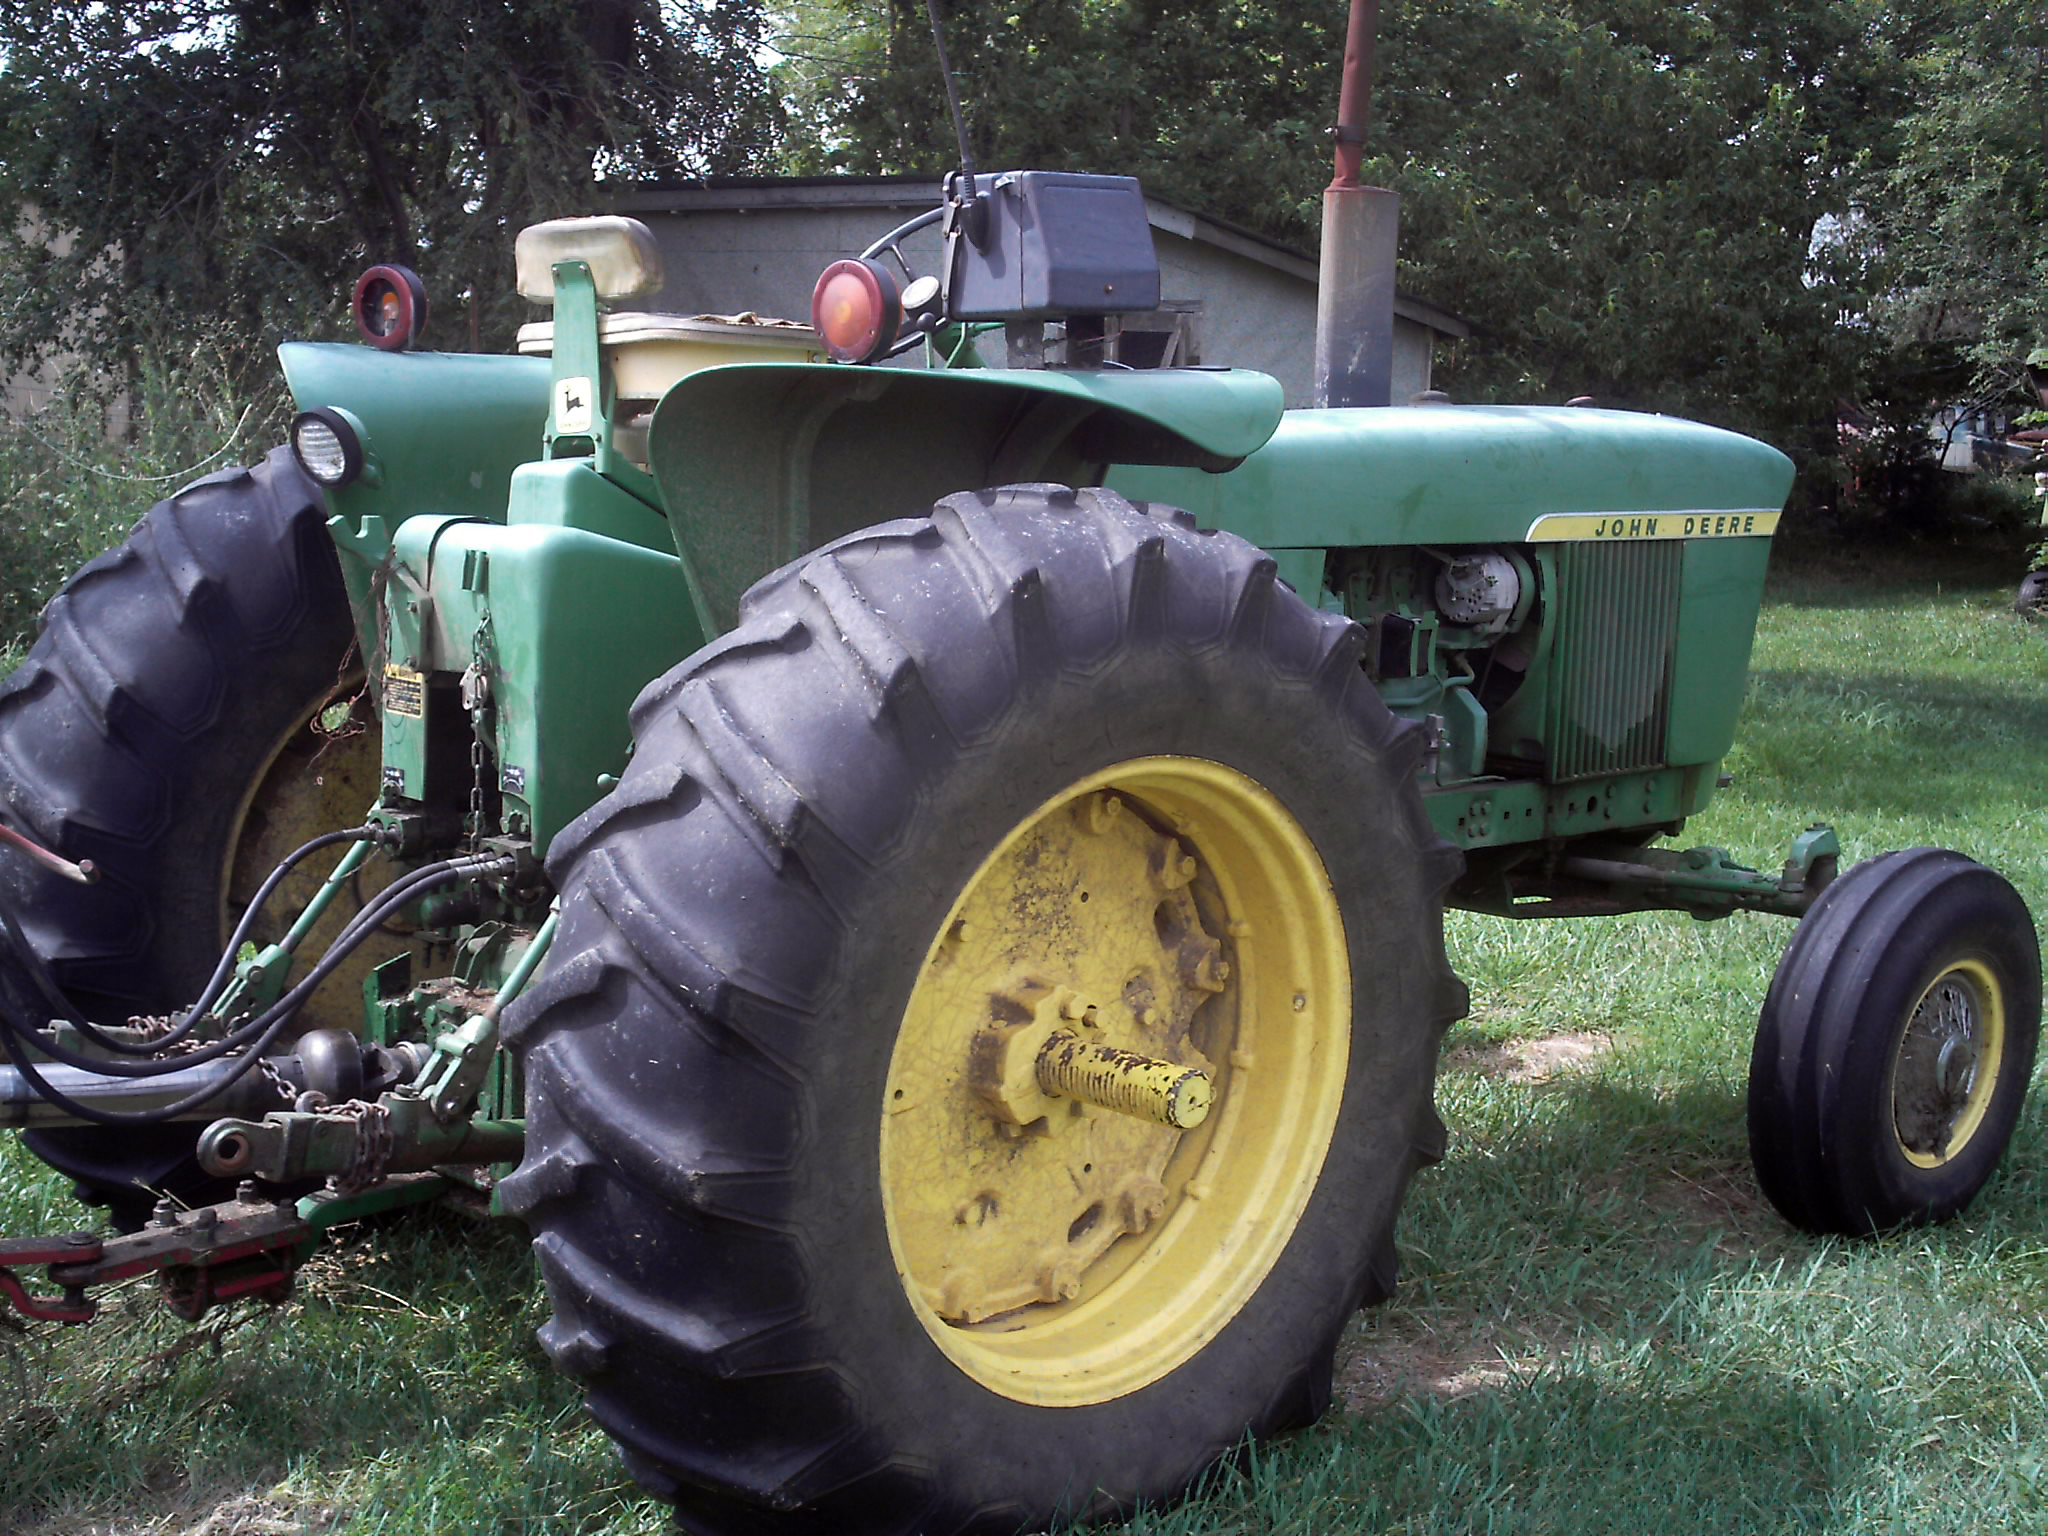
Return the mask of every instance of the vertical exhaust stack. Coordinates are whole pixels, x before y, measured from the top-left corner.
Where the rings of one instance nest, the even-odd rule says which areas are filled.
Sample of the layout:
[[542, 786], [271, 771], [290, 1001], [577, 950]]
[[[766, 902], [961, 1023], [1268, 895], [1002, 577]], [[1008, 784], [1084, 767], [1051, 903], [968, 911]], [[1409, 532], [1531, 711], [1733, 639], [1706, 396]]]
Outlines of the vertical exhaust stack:
[[1335, 144], [1335, 176], [1324, 193], [1313, 397], [1318, 406], [1383, 406], [1391, 403], [1398, 195], [1389, 189], [1361, 186], [1360, 178], [1379, 0], [1351, 0]]

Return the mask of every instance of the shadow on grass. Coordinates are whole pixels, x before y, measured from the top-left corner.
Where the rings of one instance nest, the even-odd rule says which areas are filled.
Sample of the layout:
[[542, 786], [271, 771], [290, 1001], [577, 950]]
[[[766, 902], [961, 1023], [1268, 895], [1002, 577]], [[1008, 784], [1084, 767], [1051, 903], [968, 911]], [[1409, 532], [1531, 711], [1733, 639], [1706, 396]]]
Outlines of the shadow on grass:
[[1453, 1132], [1451, 1158], [1417, 1185], [1404, 1226], [1405, 1274], [1401, 1295], [1355, 1330], [1340, 1357], [1337, 1415], [1220, 1483], [1205, 1504], [1158, 1517], [1146, 1533], [1395, 1531], [1668, 1532], [1828, 1529], [1898, 1472], [1899, 1447], [1928, 1445], [1941, 1390], [1966, 1405], [1997, 1396], [1969, 1380], [1940, 1384], [1918, 1365], [1959, 1335], [1982, 1339], [1983, 1308], [2024, 1323], [2046, 1301], [2040, 1233], [2048, 1222], [2048, 1133], [2037, 1095], [1995, 1180], [1965, 1218], [1946, 1227], [1855, 1244], [1794, 1231], [1765, 1202], [1746, 1164], [1740, 1096], [1716, 1085], [1642, 1085], [1571, 1073], [1519, 1093], [1451, 1074], [1444, 1089]]

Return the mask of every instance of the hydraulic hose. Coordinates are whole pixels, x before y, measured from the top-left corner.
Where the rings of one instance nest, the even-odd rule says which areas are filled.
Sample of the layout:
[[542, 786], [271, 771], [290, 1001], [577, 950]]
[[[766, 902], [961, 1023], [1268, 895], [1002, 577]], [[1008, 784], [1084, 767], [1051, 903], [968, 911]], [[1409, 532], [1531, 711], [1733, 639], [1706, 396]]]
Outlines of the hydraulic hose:
[[381, 892], [341, 933], [311, 972], [267, 1009], [206, 1046], [173, 1058], [134, 1062], [111, 1060], [73, 1052], [8, 1019], [0, 1019], [9, 1034], [20, 1035], [55, 1061], [108, 1076], [150, 1077], [214, 1060], [268, 1031], [274, 1022], [293, 1015], [311, 993], [384, 918], [408, 903], [418, 891], [453, 880], [502, 871], [512, 862], [504, 856], [474, 855], [425, 866]]
[[292, 869], [312, 852], [345, 841], [387, 840], [392, 834], [386, 829], [373, 823], [354, 828], [325, 834], [313, 839], [291, 854], [266, 878], [251, 900], [226, 945], [219, 963], [198, 999], [188, 1012], [186, 1020], [167, 1040], [183, 1037], [213, 1006], [233, 973], [239, 949], [246, 943], [265, 904]]
[[[505, 872], [516, 866], [509, 856], [472, 856], [427, 866], [381, 892], [356, 916], [305, 978], [263, 1012], [225, 1038], [197, 1051], [154, 1063], [113, 1062], [86, 1057], [59, 1047], [11, 1019], [0, 1019], [0, 1039], [11, 1062], [37, 1093], [79, 1119], [102, 1125], [125, 1127], [152, 1125], [178, 1118], [216, 1097], [253, 1068], [309, 996], [385, 918], [408, 903], [419, 890], [450, 881]], [[239, 1070], [168, 1105], [135, 1112], [107, 1111], [72, 1098], [56, 1088], [38, 1070], [23, 1047], [29, 1043], [61, 1064], [78, 1067], [102, 1076], [147, 1077], [183, 1070], [217, 1059], [245, 1043], [249, 1048]]]
[[35, 953], [6, 910], [0, 907], [0, 927], [52, 1010], [52, 1016], [70, 1024], [95, 1045], [119, 1055], [154, 1056], [188, 1038], [213, 1005], [234, 969], [235, 958], [248, 938], [268, 899], [294, 868], [313, 853], [338, 843], [382, 839], [389, 834], [374, 823], [321, 835], [289, 854], [269, 875], [255, 893], [227, 943], [218, 966], [196, 1002], [187, 1010], [185, 1021], [164, 1035], [145, 1042], [126, 1041], [108, 1034], [82, 1017], [58, 988], [41, 956]]

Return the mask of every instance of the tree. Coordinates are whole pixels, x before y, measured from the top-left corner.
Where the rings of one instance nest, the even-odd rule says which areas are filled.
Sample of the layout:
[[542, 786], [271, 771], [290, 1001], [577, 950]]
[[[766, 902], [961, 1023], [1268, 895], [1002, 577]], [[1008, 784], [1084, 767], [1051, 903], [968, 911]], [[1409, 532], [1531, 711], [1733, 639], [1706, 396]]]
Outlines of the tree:
[[1966, 4], [1937, 4], [1928, 20], [1933, 35], [1913, 59], [1916, 105], [1901, 118], [1897, 157], [1865, 179], [1854, 221], [1844, 231], [1844, 244], [1870, 265], [1873, 299], [1869, 316], [1899, 365], [1927, 373], [1936, 399], [1952, 404], [1968, 391], [1988, 400], [2019, 389], [2025, 355], [2048, 342], [2048, 18], [2035, 3]]
[[1680, 412], [1759, 432], [1796, 453], [1859, 373], [1863, 339], [1838, 322], [1859, 304], [1858, 271], [1814, 258], [1815, 226], [1849, 207], [1857, 168], [1883, 154], [1905, 82], [1881, 12], [1863, 0], [1813, 0], [1769, 7], [1731, 0], [1681, 7], [1427, 0], [1395, 10], [1383, 102], [1393, 181], [1406, 195], [1405, 253], [1411, 280], [1471, 317], [1482, 333], [1446, 370], [1457, 388], [1483, 396], [1557, 399], [1586, 392], [1606, 403]]
[[0, 0], [0, 190], [22, 214], [0, 242], [0, 355], [17, 365], [57, 349], [131, 359], [140, 348], [214, 336], [254, 357], [255, 343], [334, 329], [346, 283], [370, 259], [418, 267], [439, 310], [431, 336], [442, 347], [505, 345], [520, 311], [512, 291], [511, 234], [533, 219], [589, 210], [595, 176], [701, 174], [750, 167], [767, 151], [773, 111], [756, 59], [761, 25], [753, 0], [141, 0]]
[[[1857, 267], [1835, 270], [1811, 256], [1815, 224], [1848, 211], [1855, 170], [1885, 148], [1907, 84], [1882, 0], [1695, 0], [1390, 0], [1381, 13], [1368, 173], [1404, 196], [1403, 282], [1472, 320], [1479, 334], [1445, 361], [1445, 380], [1465, 398], [1559, 399], [1588, 392], [1609, 403], [1683, 412], [1746, 427], [1803, 450], [1812, 422], [1858, 369], [1859, 337], [1837, 323], [1858, 302]], [[941, 10], [981, 161], [1134, 172], [1155, 192], [1308, 248], [1331, 162], [1323, 128], [1334, 116], [1346, 5], [1336, 0], [1305, 7], [1252, 0], [1179, 8], [1141, 0], [953, 0]], [[794, 40], [796, 93], [818, 135], [805, 168], [938, 171], [955, 158], [920, 0], [808, 0], [789, 32], [826, 41], [822, 56]]]

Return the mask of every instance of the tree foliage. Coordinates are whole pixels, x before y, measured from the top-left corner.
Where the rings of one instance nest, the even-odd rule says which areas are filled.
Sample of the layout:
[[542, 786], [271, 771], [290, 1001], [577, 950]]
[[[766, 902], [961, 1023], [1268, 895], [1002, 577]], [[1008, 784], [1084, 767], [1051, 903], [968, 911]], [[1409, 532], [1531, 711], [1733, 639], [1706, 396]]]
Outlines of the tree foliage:
[[[1479, 333], [1445, 362], [1446, 381], [1465, 398], [1559, 399], [1587, 392], [1611, 404], [1675, 410], [1752, 429], [1796, 449], [1859, 367], [1866, 340], [1838, 321], [1859, 306], [1861, 268], [1812, 251], [1815, 224], [1850, 210], [1858, 177], [1889, 155], [1895, 117], [1910, 104], [1904, 54], [1883, 0], [1388, 0], [1381, 10], [1368, 172], [1403, 195], [1403, 284], [1468, 317]], [[1299, 6], [1251, 0], [1178, 8], [1145, 0], [951, 0], [941, 10], [981, 161], [1128, 171], [1157, 193], [1311, 249], [1330, 157], [1323, 129], [1334, 118], [1346, 7], [1342, 0]], [[920, 0], [810, 0], [790, 16], [793, 90], [817, 136], [806, 167], [936, 171], [953, 153]]]
[[593, 177], [698, 174], [751, 167], [767, 149], [773, 112], [757, 62], [760, 16], [752, 0], [131, 0], [0, 0], [0, 187], [20, 214], [0, 245], [0, 355], [18, 363], [57, 349], [114, 358], [207, 333], [240, 346], [333, 328], [348, 280], [370, 259], [418, 267], [439, 309], [431, 335], [443, 347], [505, 344], [514, 317], [510, 237], [524, 222], [589, 209]]
[[1843, 241], [1868, 263], [1874, 277], [1871, 320], [1890, 345], [1900, 370], [1917, 366], [1950, 392], [1969, 389], [1990, 400], [2017, 387], [2024, 356], [2048, 342], [2048, 13], [2031, 0], [1972, 6], [1948, 0], [1927, 17], [1929, 35], [1912, 59], [1913, 105], [1898, 124], [1898, 153], [1868, 184]]

